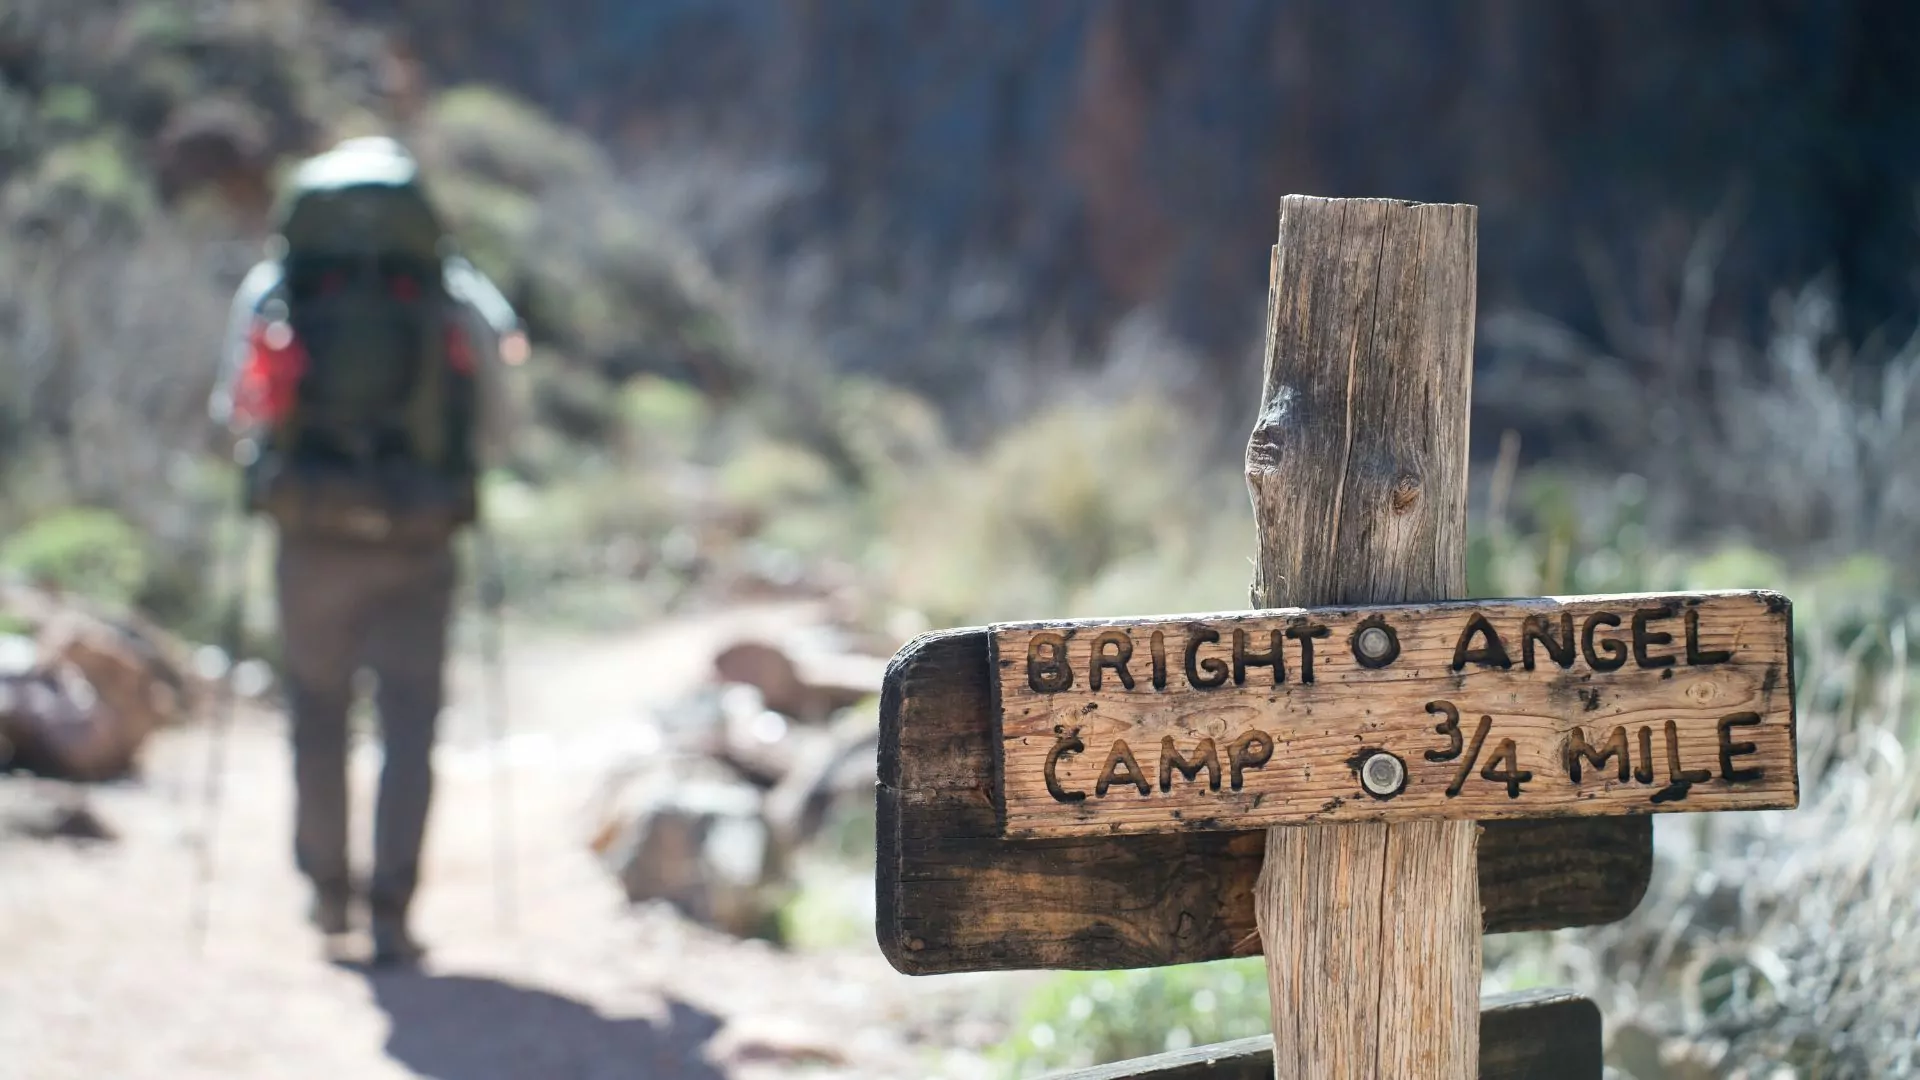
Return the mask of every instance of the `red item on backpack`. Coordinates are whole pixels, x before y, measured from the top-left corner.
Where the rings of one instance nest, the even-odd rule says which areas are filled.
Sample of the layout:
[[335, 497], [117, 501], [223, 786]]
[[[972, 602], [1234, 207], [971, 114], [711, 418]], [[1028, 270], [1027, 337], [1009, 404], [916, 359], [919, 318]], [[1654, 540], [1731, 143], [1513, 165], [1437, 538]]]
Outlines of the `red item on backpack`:
[[235, 386], [233, 397], [232, 424], [239, 429], [270, 427], [282, 421], [292, 408], [308, 359], [304, 348], [286, 321], [257, 319], [249, 331], [246, 352]]
[[475, 372], [475, 357], [470, 339], [466, 333], [457, 323], [449, 322], [446, 329], [445, 353], [449, 367], [458, 374], [471, 377]]

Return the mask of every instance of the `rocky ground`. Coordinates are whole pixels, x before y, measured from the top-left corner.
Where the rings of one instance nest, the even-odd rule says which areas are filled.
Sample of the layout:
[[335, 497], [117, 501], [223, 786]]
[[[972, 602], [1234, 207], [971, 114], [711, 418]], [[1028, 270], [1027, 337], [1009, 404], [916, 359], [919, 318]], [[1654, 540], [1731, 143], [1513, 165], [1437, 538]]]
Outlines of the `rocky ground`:
[[[693, 618], [621, 638], [515, 644], [508, 675], [516, 734], [505, 746], [513, 810], [514, 924], [503, 930], [496, 906], [490, 753], [472, 664], [461, 664], [448, 716], [417, 927], [433, 953], [419, 972], [371, 973], [355, 963], [364, 942], [329, 957], [301, 920], [304, 896], [289, 861], [290, 771], [278, 716], [259, 710], [240, 717], [230, 733], [205, 945], [196, 947], [193, 925], [208, 739], [203, 725], [164, 731], [146, 747], [140, 779], [90, 790], [16, 777], [0, 784], [0, 1074], [25, 1078], [432, 1077], [450, 1080], [631, 1077], [893, 1077], [989, 1075], [981, 1050], [997, 1041], [1018, 977], [911, 979], [894, 973], [865, 940], [828, 952], [792, 953], [697, 927], [664, 908], [630, 906], [586, 846], [593, 789], [610, 761], [648, 742], [646, 708], [673, 699], [703, 679], [716, 644], [738, 630], [807, 617], [791, 605]], [[379, 754], [371, 742], [356, 755], [356, 790], [368, 792]]]

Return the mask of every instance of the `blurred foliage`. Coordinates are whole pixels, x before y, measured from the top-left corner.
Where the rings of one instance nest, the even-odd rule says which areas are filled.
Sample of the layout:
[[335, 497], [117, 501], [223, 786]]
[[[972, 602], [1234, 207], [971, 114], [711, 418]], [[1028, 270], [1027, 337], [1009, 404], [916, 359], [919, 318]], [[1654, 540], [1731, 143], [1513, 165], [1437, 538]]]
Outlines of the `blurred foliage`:
[[1908, 762], [1920, 744], [1920, 699], [1909, 691], [1920, 671], [1910, 644], [1920, 627], [1920, 606], [1880, 592], [1861, 604], [1885, 570], [1852, 560], [1785, 588], [1795, 600], [1798, 739], [1801, 805], [1792, 812], [1702, 815], [1656, 821], [1656, 869], [1646, 897], [1630, 918], [1605, 927], [1488, 939], [1487, 976], [1497, 986], [1546, 983], [1575, 987], [1598, 1001], [1610, 1025], [1608, 1061], [1627, 1080], [1700, 1080], [1749, 1076], [1873, 1077], [1910, 1075], [1920, 1061], [1912, 1019], [1920, 1010], [1920, 907], [1920, 789]]
[[426, 133], [421, 150], [435, 155], [441, 167], [469, 182], [491, 184], [517, 192], [530, 192], [597, 179], [608, 169], [597, 147], [582, 135], [558, 126], [528, 103], [484, 86], [462, 86], [440, 92], [430, 104], [420, 123]]
[[10, 572], [39, 587], [82, 595], [92, 600], [123, 607], [131, 603], [146, 580], [145, 542], [138, 532], [111, 511], [81, 508], [61, 511], [29, 523], [0, 542], [0, 571]]
[[1760, 343], [1710, 336], [1705, 330], [1726, 224], [1716, 221], [1695, 240], [1688, 282], [1674, 298], [1670, 322], [1616, 326], [1606, 344], [1590, 342], [1550, 319], [1510, 312], [1483, 319], [1482, 336], [1490, 358], [1475, 381], [1476, 405], [1525, 417], [1537, 428], [1591, 433], [1596, 446], [1589, 459], [1653, 479], [1642, 520], [1663, 535], [1741, 541], [1806, 560], [1830, 561], [1866, 551], [1896, 560], [1912, 588], [1920, 571], [1912, 558], [1920, 539], [1920, 334], [1894, 345], [1847, 340], [1833, 280], [1823, 279], [1775, 298], [1771, 333]]
[[85, 86], [64, 84], [50, 87], [43, 93], [39, 111], [40, 120], [52, 128], [86, 129], [96, 119], [96, 103], [92, 91]]
[[53, 223], [65, 220], [91, 220], [101, 229], [133, 230], [152, 213], [154, 198], [146, 177], [137, 169], [118, 140], [108, 134], [96, 134], [54, 147], [30, 172], [24, 172], [8, 185], [5, 210], [9, 216], [44, 230], [58, 227]]
[[[791, 889], [778, 914], [779, 942], [796, 950], [839, 951], [871, 949], [874, 934], [875, 898], [871, 875], [875, 821], [873, 801], [869, 798], [841, 799], [831, 807], [819, 833], [799, 856]], [[865, 711], [877, 712], [876, 703], [859, 706]]]
[[705, 437], [712, 431], [714, 408], [706, 397], [688, 385], [656, 376], [641, 376], [629, 382], [620, 395], [619, 405], [625, 431], [631, 440], [630, 449], [644, 458], [654, 460], [691, 460], [705, 453]]
[[1115, 405], [1085, 399], [1056, 405], [1003, 432], [978, 454], [949, 456], [895, 489], [885, 515], [882, 568], [890, 595], [922, 612], [933, 626], [1047, 616], [1114, 615], [1245, 606], [1252, 545], [1251, 509], [1239, 478], [1207, 467], [1178, 408], [1161, 397], [1145, 396]]
[[[675, 229], [646, 210], [594, 144], [519, 100], [487, 88], [468, 86], [437, 93], [409, 129], [398, 132], [419, 154], [434, 195], [465, 250], [515, 302], [544, 351], [540, 366], [571, 369], [597, 380], [598, 397], [617, 399], [619, 381], [647, 372], [690, 382], [709, 394], [737, 392], [748, 380], [727, 292], [716, 280], [704, 256]], [[578, 397], [547, 398], [578, 420]]]
[[1077, 1068], [1269, 1033], [1271, 1029], [1264, 964], [1258, 957], [1164, 968], [1109, 972], [1066, 972], [1051, 977], [1027, 999], [1010, 1040], [998, 1051], [1009, 1076], [1029, 1077], [1064, 1068]]
[[[705, 448], [751, 382], [728, 297], [697, 249], [633, 198], [594, 143], [523, 102], [482, 86], [427, 92], [415, 108], [388, 96], [390, 58], [379, 35], [354, 34], [309, 0], [36, 0], [0, 15], [0, 50], [34, 61], [0, 67], [0, 469], [0, 534], [69, 505], [100, 506], [141, 533], [145, 569], [131, 596], [168, 624], [199, 637], [217, 628], [215, 527], [233, 503], [230, 467], [206, 456], [216, 443], [203, 416], [231, 291], [263, 240], [271, 192], [300, 158], [348, 134], [393, 133], [414, 147], [462, 247], [495, 277], [529, 322], [537, 353], [511, 386], [522, 435], [502, 472], [521, 486], [502, 505], [532, 504], [532, 517], [512, 519], [520, 595], [595, 620], [619, 601], [630, 616], [674, 602], [703, 553], [643, 560], [633, 551], [665, 548], [674, 523], [731, 499], [762, 505], [784, 494], [735, 467], [728, 497], [708, 493], [721, 462]], [[672, 566], [672, 572], [619, 588], [639, 561]], [[756, 461], [803, 462], [801, 453], [759, 452]], [[695, 476], [679, 464], [704, 453]]]

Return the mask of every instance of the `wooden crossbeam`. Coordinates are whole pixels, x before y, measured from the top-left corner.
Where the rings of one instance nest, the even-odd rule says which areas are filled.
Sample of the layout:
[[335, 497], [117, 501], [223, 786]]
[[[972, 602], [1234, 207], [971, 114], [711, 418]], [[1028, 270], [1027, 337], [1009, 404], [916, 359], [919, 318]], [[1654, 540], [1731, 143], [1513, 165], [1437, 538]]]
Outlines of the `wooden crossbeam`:
[[[965, 628], [924, 635], [901, 650], [888, 667], [882, 693], [877, 795], [876, 932], [881, 949], [896, 969], [912, 974], [1034, 969], [1102, 970], [1171, 965], [1259, 954], [1252, 895], [1264, 850], [1263, 832], [1207, 832], [1031, 840], [1005, 839], [996, 815], [993, 770], [997, 725], [992, 711], [987, 629]], [[1498, 933], [1598, 925], [1626, 917], [1644, 896], [1652, 866], [1651, 824], [1645, 817], [1492, 821], [1483, 825], [1478, 876], [1484, 931]]]
[[[1566, 990], [1539, 990], [1486, 997], [1481, 1001], [1478, 1080], [1600, 1080], [1602, 1073], [1602, 1028], [1600, 1012], [1592, 1001]], [[1272, 1036], [1257, 1036], [1050, 1075], [1047, 1080], [1271, 1080], [1274, 1076]]]

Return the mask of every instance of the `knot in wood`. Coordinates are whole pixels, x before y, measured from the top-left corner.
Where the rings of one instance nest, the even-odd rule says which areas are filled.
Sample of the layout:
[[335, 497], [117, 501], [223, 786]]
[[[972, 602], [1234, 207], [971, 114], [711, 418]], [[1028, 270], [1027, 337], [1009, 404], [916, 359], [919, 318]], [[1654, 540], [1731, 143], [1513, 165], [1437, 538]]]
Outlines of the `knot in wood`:
[[1298, 394], [1294, 388], [1283, 385], [1275, 388], [1262, 410], [1251, 434], [1246, 454], [1246, 469], [1250, 476], [1279, 469], [1281, 462], [1281, 440], [1292, 419]]
[[1390, 500], [1392, 512], [1397, 515], [1403, 515], [1410, 512], [1417, 503], [1420, 496], [1421, 483], [1418, 477], [1410, 474], [1402, 474], [1395, 483], [1391, 491]]
[[1249, 478], [1255, 478], [1276, 471], [1280, 468], [1281, 452], [1275, 434], [1265, 429], [1256, 429], [1249, 443], [1246, 455], [1246, 471]]

